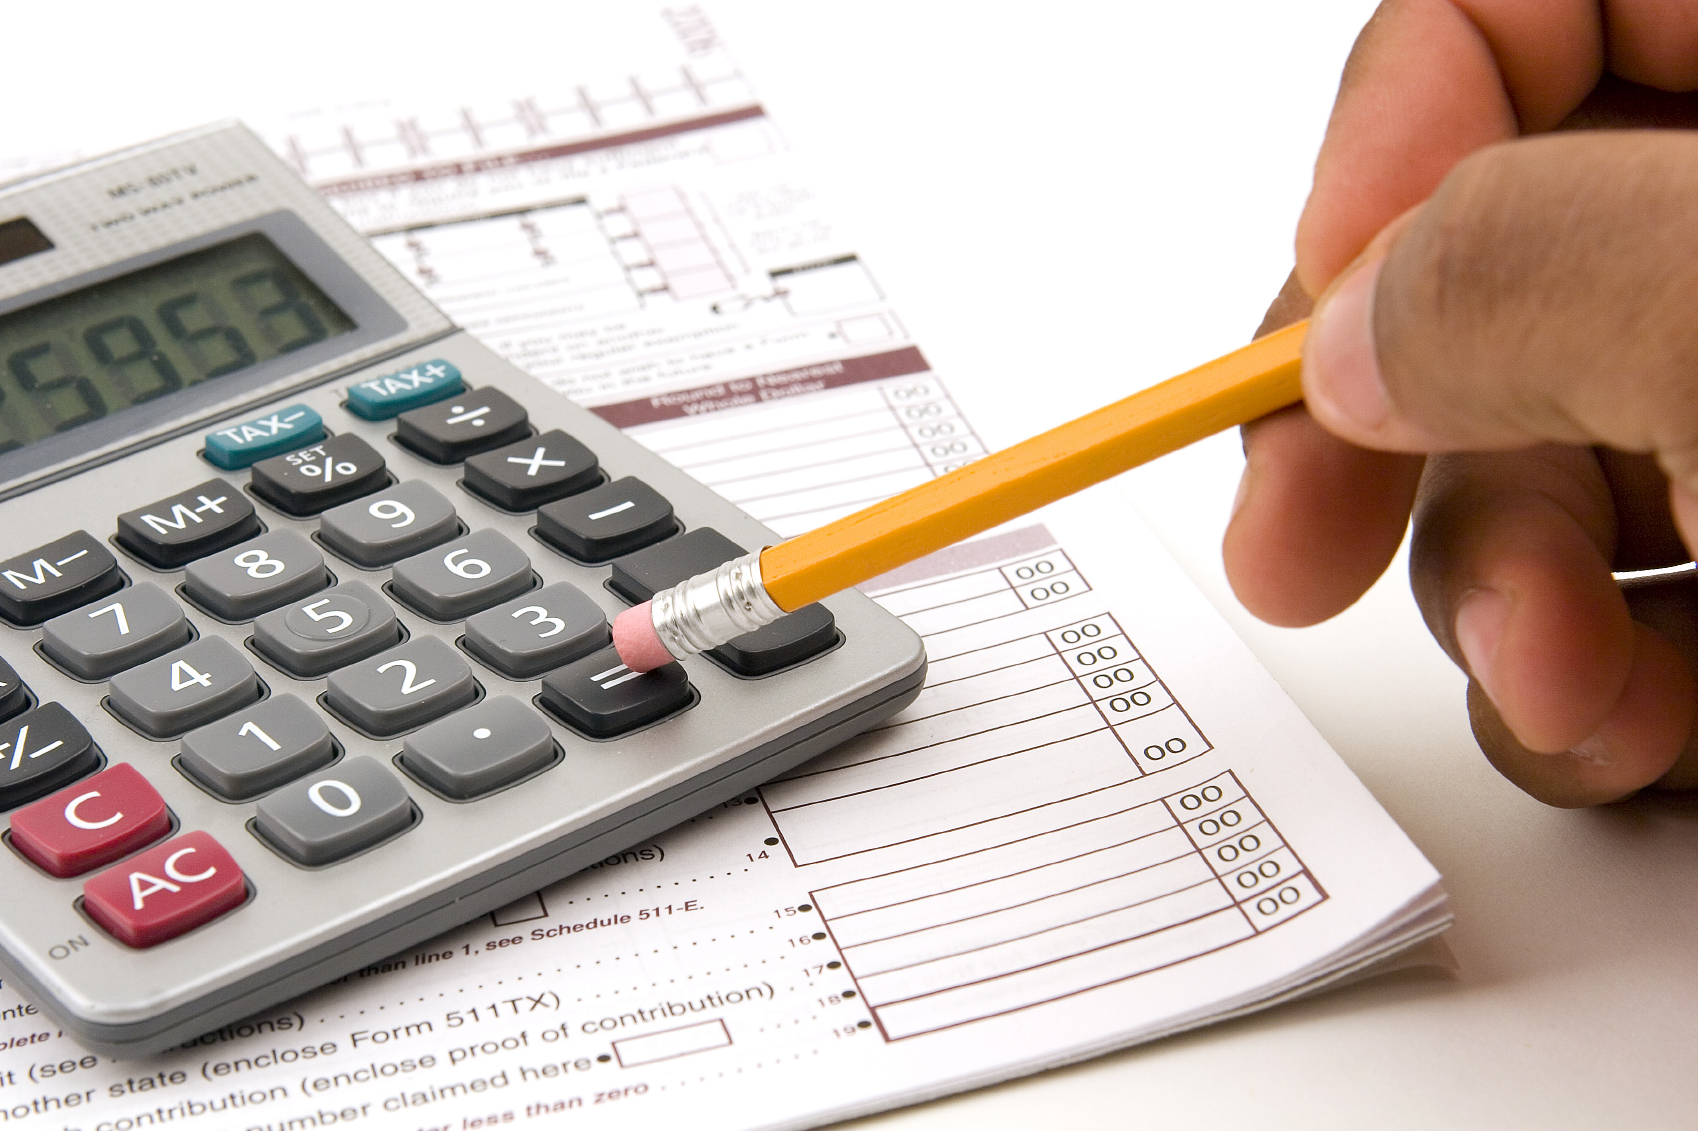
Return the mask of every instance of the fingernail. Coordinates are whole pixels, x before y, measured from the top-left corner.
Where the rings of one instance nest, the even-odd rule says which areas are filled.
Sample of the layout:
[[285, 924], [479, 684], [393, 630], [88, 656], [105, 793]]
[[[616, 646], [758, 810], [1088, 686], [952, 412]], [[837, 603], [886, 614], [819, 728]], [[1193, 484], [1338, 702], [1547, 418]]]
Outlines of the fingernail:
[[1312, 408], [1368, 431], [1375, 431], [1388, 419], [1391, 409], [1378, 364], [1372, 329], [1373, 301], [1378, 275], [1385, 260], [1383, 255], [1355, 268], [1322, 300], [1313, 313], [1303, 356], [1305, 397]]
[[1596, 733], [1583, 742], [1573, 747], [1570, 752], [1595, 765], [1605, 766], [1613, 764], [1615, 760], [1602, 737], [1601, 733]]
[[1508, 619], [1510, 603], [1502, 593], [1491, 589], [1475, 589], [1466, 594], [1458, 605], [1454, 622], [1455, 637], [1472, 676], [1481, 686], [1489, 698], [1496, 702], [1493, 686], [1495, 657]]

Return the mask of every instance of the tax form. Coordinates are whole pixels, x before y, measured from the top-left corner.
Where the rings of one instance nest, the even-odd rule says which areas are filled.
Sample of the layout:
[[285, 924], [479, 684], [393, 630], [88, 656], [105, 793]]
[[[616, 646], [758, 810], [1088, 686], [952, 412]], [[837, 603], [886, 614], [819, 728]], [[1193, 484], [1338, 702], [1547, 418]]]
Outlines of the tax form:
[[[291, 1131], [348, 1124], [449, 1131], [559, 1117], [604, 1126], [804, 1127], [1036, 1071], [1259, 1007], [1344, 975], [1445, 928], [1449, 917], [1436, 875], [1111, 489], [1099, 488], [893, 572], [862, 587], [925, 638], [932, 674], [918, 701], [884, 726], [749, 794], [491, 915], [286, 1005], [142, 1062], [93, 1057], [56, 1032], [9, 986], [0, 986], [0, 1125], [102, 1131], [181, 1126]], [[657, 11], [651, 38], [672, 46], [635, 67], [410, 104], [322, 110], [252, 124], [457, 322], [554, 389], [581, 402], [789, 537], [981, 456], [988, 448], [818, 198], [703, 11]]]

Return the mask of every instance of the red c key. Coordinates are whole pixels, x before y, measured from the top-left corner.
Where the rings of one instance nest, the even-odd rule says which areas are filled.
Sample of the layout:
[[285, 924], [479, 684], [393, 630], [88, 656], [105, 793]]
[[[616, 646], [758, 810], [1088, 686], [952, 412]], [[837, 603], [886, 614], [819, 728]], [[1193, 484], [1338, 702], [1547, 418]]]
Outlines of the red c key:
[[122, 762], [17, 811], [11, 817], [11, 842], [24, 856], [54, 876], [69, 877], [101, 867], [167, 834], [171, 822], [164, 800], [138, 770]]
[[246, 886], [242, 871], [227, 851], [210, 834], [199, 830], [174, 838], [84, 882], [84, 911], [99, 925], [120, 941], [137, 948], [151, 947], [208, 922], [246, 901]]

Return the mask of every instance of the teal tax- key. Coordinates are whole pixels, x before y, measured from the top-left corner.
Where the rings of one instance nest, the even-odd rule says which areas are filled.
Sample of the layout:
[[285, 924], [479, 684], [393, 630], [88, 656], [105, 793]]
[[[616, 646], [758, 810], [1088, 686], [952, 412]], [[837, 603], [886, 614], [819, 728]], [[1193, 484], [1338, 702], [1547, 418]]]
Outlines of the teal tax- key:
[[360, 417], [371, 420], [389, 419], [405, 411], [457, 394], [464, 389], [461, 373], [452, 363], [442, 359], [433, 359], [404, 370], [357, 382], [349, 386], [346, 408]]
[[325, 437], [324, 422], [318, 413], [304, 404], [296, 404], [206, 434], [204, 455], [208, 461], [223, 469], [238, 470], [246, 468], [257, 461], [317, 443]]

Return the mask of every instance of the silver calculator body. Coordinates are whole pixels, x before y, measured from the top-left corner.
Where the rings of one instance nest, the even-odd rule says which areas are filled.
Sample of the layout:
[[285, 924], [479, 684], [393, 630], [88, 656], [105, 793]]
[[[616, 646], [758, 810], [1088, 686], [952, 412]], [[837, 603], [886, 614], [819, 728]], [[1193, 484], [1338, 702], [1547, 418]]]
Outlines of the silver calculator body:
[[[777, 540], [768, 529], [593, 415], [556, 395], [459, 330], [244, 127], [230, 124], [189, 132], [0, 190], [0, 426], [0, 560], [0, 648], [22, 689], [0, 688], [0, 777], [27, 774], [54, 725], [85, 728], [92, 750], [62, 775], [13, 792], [0, 862], [0, 965], [43, 1009], [90, 1048], [124, 1057], [157, 1051], [306, 991], [505, 904], [723, 801], [875, 725], [912, 701], [925, 677], [923, 646], [905, 626], [854, 591], [824, 601], [830, 644], [751, 675], [701, 656], [682, 664], [689, 685], [657, 719], [602, 728], [551, 708], [549, 673], [491, 662], [466, 642], [478, 606], [513, 611], [495, 631], [556, 623], [532, 595], [563, 583], [609, 620], [635, 596], [609, 587], [619, 562], [581, 560], [538, 535], [537, 509], [499, 506], [466, 486], [469, 464], [447, 452], [396, 442], [400, 416], [350, 411], [352, 390], [409, 403], [428, 376], [457, 370], [465, 393], [434, 401], [438, 432], [497, 423], [511, 437], [515, 475], [551, 468], [540, 439], [562, 432], [591, 453], [600, 485], [638, 481], [674, 513], [662, 544], [699, 535], [753, 549]], [[166, 825], [99, 866], [56, 876], [24, 842], [117, 819], [87, 781], [127, 764], [159, 795]], [[275, 450], [285, 419], [302, 407], [321, 418], [329, 439], [268, 457], [277, 479], [316, 488], [370, 472], [333, 443], [377, 452], [384, 470], [336, 505], [359, 521], [335, 541], [325, 509], [258, 489], [262, 462], [232, 469], [209, 462], [209, 437]], [[325, 634], [343, 623], [331, 588], [353, 585], [394, 611], [396, 628], [376, 657], [278, 658], [255, 644], [261, 621]], [[241, 874], [209, 919], [158, 941], [128, 919], [132, 896], [139, 921], [225, 864], [193, 837], [211, 837]], [[430, 662], [469, 668], [472, 681], [424, 716], [386, 715], [341, 673], [395, 655], [371, 696], [427, 683]], [[293, 769], [248, 776], [228, 759], [286, 744], [243, 714], [288, 700], [300, 721], [331, 736]], [[490, 707], [496, 731], [512, 719], [528, 727], [529, 761], [508, 773], [468, 763], [450, 721]], [[495, 560], [470, 542], [447, 565], [445, 605], [431, 604], [433, 553], [475, 537], [528, 559], [530, 575], [465, 606], [452, 588]], [[362, 548], [358, 523], [391, 525], [425, 496], [451, 504], [449, 524], [406, 560]], [[163, 602], [179, 634], [127, 658], [78, 640], [119, 627], [114, 605]], [[242, 547], [283, 532], [327, 573], [268, 596], [217, 594], [217, 576], [266, 578], [287, 555]], [[16, 606], [104, 553], [119, 574], [51, 605]], [[222, 299], [195, 299], [196, 264], [215, 264], [235, 246], [260, 257], [225, 278]], [[347, 845], [312, 829], [360, 807], [367, 818], [387, 805], [387, 826]], [[190, 534], [249, 504], [254, 520], [201, 558]], [[213, 704], [211, 663], [253, 671], [254, 683]], [[518, 430], [471, 406], [476, 395], [522, 408]], [[217, 303], [245, 306], [246, 331], [233, 338]], [[614, 684], [619, 677], [574, 660], [579, 678]], [[175, 714], [178, 694], [203, 706]]]

